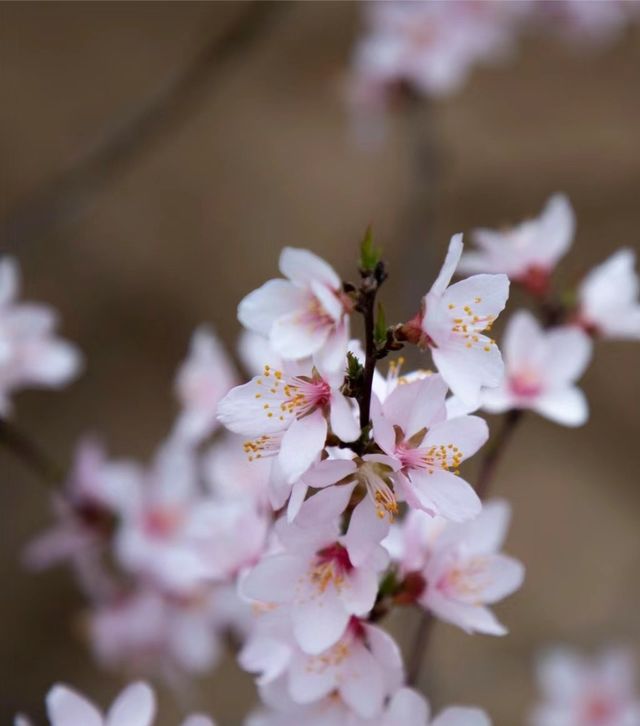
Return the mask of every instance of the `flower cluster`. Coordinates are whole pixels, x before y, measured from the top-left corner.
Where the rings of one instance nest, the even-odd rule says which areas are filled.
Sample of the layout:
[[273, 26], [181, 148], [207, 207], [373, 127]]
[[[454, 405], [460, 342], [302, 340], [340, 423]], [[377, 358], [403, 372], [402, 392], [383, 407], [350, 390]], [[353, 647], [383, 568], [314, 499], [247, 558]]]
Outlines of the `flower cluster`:
[[[502, 551], [511, 514], [506, 500], [485, 500], [489, 463], [502, 443], [496, 438], [473, 486], [462, 466], [489, 440], [488, 424], [474, 411], [505, 412], [509, 427], [528, 409], [567, 426], [582, 424], [589, 415], [585, 397], [575, 384], [590, 361], [593, 338], [640, 338], [640, 310], [633, 252], [623, 249], [588, 274], [575, 290], [561, 295], [554, 288], [553, 269], [572, 244], [576, 221], [568, 199], [556, 194], [538, 217], [507, 231], [476, 230], [476, 250], [464, 253], [462, 235], [452, 236], [441, 270], [406, 322], [388, 325], [378, 295], [388, 271], [368, 232], [362, 244], [357, 282], [343, 281], [326, 262], [307, 250], [285, 248], [280, 255], [281, 278], [270, 280], [241, 300], [237, 314], [245, 329], [239, 351], [251, 379], [245, 383], [211, 330], [198, 328], [174, 383], [181, 411], [149, 464], [109, 458], [97, 438], [80, 441], [72, 469], [53, 503], [57, 523], [27, 547], [26, 562], [39, 569], [64, 560], [71, 565], [90, 603], [87, 628], [95, 655], [105, 666], [163, 678], [176, 688], [189, 676], [212, 670], [224, 639], [237, 643], [240, 666], [255, 676], [263, 706], [248, 716], [248, 726], [367, 726], [488, 726], [488, 716], [478, 709], [450, 707], [431, 720], [428, 702], [415, 690], [416, 672], [406, 673], [399, 647], [380, 623], [391, 610], [416, 606], [426, 621], [437, 619], [472, 633], [500, 636], [507, 632], [492, 607], [519, 589], [524, 579], [524, 565]], [[156, 709], [149, 687], [137, 683], [120, 696], [106, 717], [68, 688], [56, 685], [46, 700], [53, 726], [149, 725]], [[501, 348], [491, 336], [509, 295], [510, 280], [531, 294], [542, 321], [522, 309], [507, 322]], [[433, 367], [404, 372], [402, 357], [391, 358], [385, 376], [376, 365], [408, 345], [430, 357]], [[535, 724], [568, 723], [544, 715], [586, 707], [564, 701], [538, 709]], [[351, 339], [351, 321], [358, 314], [364, 320], [364, 341]], [[206, 726], [208, 718], [187, 719], [188, 726]], [[451, 280], [462, 271], [475, 273], [455, 283]]]

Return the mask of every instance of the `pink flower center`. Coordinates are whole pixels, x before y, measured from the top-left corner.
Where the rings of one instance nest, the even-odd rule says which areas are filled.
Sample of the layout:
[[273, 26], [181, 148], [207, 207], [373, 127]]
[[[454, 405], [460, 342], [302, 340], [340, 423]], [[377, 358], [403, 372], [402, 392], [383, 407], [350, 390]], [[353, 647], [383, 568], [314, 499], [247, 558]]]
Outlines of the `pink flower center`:
[[339, 591], [344, 583], [345, 574], [354, 569], [347, 551], [340, 543], [334, 543], [318, 552], [313, 566], [310, 575], [311, 582], [316, 586], [321, 593], [323, 593], [331, 583]]
[[160, 539], [171, 536], [179, 526], [182, 520], [182, 513], [178, 510], [174, 508], [173, 509], [158, 507], [145, 512], [143, 520], [143, 524], [144, 530], [149, 536]]
[[537, 397], [542, 392], [542, 386], [538, 376], [531, 372], [523, 372], [509, 377], [509, 386], [513, 394], [520, 398], [528, 399]]
[[331, 327], [335, 325], [335, 321], [315, 295], [311, 295], [307, 306], [297, 317], [297, 322], [312, 330], [319, 330], [327, 327]]
[[406, 442], [402, 442], [396, 446], [396, 453], [404, 469], [422, 469], [431, 474], [438, 469], [453, 470], [456, 475], [464, 457], [463, 452], [453, 443], [434, 445], [427, 447], [412, 447]]
[[607, 726], [612, 723], [617, 713], [617, 705], [609, 698], [603, 694], [595, 694], [588, 699], [585, 705], [584, 713], [585, 725], [592, 726]]

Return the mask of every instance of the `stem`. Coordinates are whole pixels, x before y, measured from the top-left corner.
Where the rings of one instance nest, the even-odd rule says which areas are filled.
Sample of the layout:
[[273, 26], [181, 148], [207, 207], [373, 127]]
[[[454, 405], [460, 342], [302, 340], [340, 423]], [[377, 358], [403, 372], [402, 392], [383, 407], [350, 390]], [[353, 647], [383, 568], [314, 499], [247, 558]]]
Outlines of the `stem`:
[[[503, 418], [502, 425], [487, 451], [481, 464], [477, 481], [476, 492], [483, 501], [486, 497], [490, 486], [493, 480], [499, 463], [519, 423], [523, 417], [523, 411], [514, 409], [507, 412]], [[408, 685], [415, 686], [419, 678], [424, 654], [428, 644], [429, 636], [435, 621], [431, 613], [426, 610], [422, 612], [409, 660], [408, 673]]]
[[481, 499], [485, 499], [489, 488], [492, 482], [498, 465], [503, 455], [506, 448], [523, 416], [523, 411], [514, 409], [507, 412], [503, 418], [502, 426], [487, 451], [481, 464], [477, 481], [476, 492]]
[[35, 442], [9, 422], [4, 419], [0, 419], [0, 444], [8, 450], [38, 477], [41, 481], [50, 486], [59, 486], [64, 478], [64, 470], [55, 463]]
[[364, 317], [365, 337], [365, 361], [363, 379], [363, 385], [360, 397], [360, 425], [363, 430], [368, 425], [370, 418], [370, 410], [372, 391], [372, 387], [377, 357], [377, 351], [374, 332], [375, 320], [374, 315], [375, 305], [375, 301], [377, 289], [375, 287], [363, 295], [365, 296], [362, 312]]
[[421, 612], [420, 619], [414, 639], [414, 644], [408, 660], [407, 675], [407, 684], [414, 687], [418, 682], [423, 661], [423, 657], [428, 645], [430, 635], [432, 631], [435, 620], [429, 611], [425, 610]]

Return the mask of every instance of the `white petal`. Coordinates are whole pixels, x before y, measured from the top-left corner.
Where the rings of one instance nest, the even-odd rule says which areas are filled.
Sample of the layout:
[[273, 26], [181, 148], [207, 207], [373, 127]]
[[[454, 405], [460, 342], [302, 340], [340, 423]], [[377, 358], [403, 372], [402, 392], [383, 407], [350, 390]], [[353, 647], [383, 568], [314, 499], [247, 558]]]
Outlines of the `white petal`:
[[359, 567], [371, 554], [380, 542], [387, 536], [390, 524], [388, 517], [378, 517], [371, 496], [365, 496], [352, 513], [347, 533], [343, 538], [343, 542], [348, 552], [350, 560], [354, 566]]
[[233, 388], [219, 403], [217, 409], [217, 418], [228, 430], [247, 436], [258, 436], [285, 430], [291, 423], [293, 416], [280, 408], [285, 395], [280, 393], [278, 388], [273, 395], [270, 386], [270, 380], [262, 376], [257, 376], [247, 383]]
[[479, 555], [491, 554], [498, 551], [502, 546], [506, 537], [511, 517], [511, 508], [509, 503], [502, 499], [492, 499], [484, 503], [481, 513], [474, 519], [464, 524], [460, 529], [464, 532], [465, 548], [471, 553]]
[[373, 606], [377, 595], [378, 587], [378, 569], [372, 569], [368, 562], [364, 566], [355, 568], [347, 574], [345, 583], [342, 588], [340, 595], [343, 604], [346, 610], [351, 614], [359, 616], [363, 616], [367, 615]]
[[333, 374], [339, 378], [343, 377], [346, 367], [346, 357], [349, 334], [349, 324], [347, 318], [337, 324], [333, 330], [331, 330], [323, 345], [315, 354], [314, 358], [317, 366], [323, 377], [327, 379]]
[[238, 306], [238, 320], [247, 328], [263, 335], [269, 335], [272, 326], [277, 319], [296, 310], [304, 308], [307, 303], [308, 297], [307, 293], [286, 280], [275, 279], [268, 281], [245, 297]]
[[468, 633], [478, 632], [490, 635], [501, 636], [509, 632], [497, 620], [493, 614], [488, 608], [458, 601], [444, 597], [437, 592], [427, 593], [425, 601], [430, 610], [440, 619], [461, 628]]
[[434, 513], [453, 521], [464, 521], [474, 518], [480, 513], [482, 505], [475, 491], [467, 482], [450, 472], [437, 469], [432, 474], [417, 470], [412, 470], [409, 479], [422, 508], [429, 513]]
[[241, 595], [247, 598], [264, 602], [285, 603], [291, 601], [295, 595], [295, 589], [299, 580], [307, 570], [307, 562], [305, 558], [287, 554], [279, 554], [265, 557], [242, 579], [240, 586]]
[[289, 692], [292, 699], [299, 704], [311, 703], [329, 694], [336, 686], [336, 668], [326, 666], [321, 660], [314, 656], [308, 656], [301, 652], [295, 656], [289, 671]]
[[302, 598], [293, 602], [292, 617], [294, 635], [299, 646], [307, 653], [317, 655], [334, 645], [342, 636], [351, 617], [346, 610], [333, 585], [329, 585], [323, 593], [314, 592], [310, 589], [297, 597]]
[[352, 645], [348, 661], [344, 664], [338, 686], [340, 694], [346, 703], [360, 716], [365, 719], [374, 717], [380, 713], [386, 693], [386, 689], [381, 666], [361, 643], [356, 642]]
[[474, 708], [454, 707], [448, 707], [432, 722], [431, 726], [491, 726], [491, 722], [486, 713], [479, 709]]
[[450, 286], [443, 295], [442, 303], [447, 305], [447, 310], [451, 304], [457, 306], [449, 311], [449, 315], [451, 319], [457, 318], [463, 308], [467, 307], [472, 310], [473, 314], [482, 318], [489, 317], [497, 317], [504, 308], [509, 295], [509, 278], [504, 274], [478, 274], [465, 279]]
[[215, 722], [208, 717], [200, 714], [193, 714], [185, 719], [185, 721], [183, 721], [181, 726], [215, 726]]
[[301, 286], [308, 286], [313, 281], [317, 281], [335, 289], [340, 288], [340, 278], [329, 264], [318, 256], [308, 250], [299, 248], [285, 247], [281, 253], [279, 263], [280, 270], [284, 276]]
[[348, 399], [340, 392], [334, 389], [331, 396], [330, 420], [333, 433], [344, 442], [349, 442], [354, 441], [360, 436], [360, 425], [356, 418], [356, 412], [355, 408], [352, 404], [353, 399]]
[[155, 697], [153, 692], [149, 685], [143, 682], [138, 682], [128, 686], [117, 698], [108, 712], [105, 726], [150, 726], [155, 715], [156, 708]]
[[483, 576], [486, 582], [478, 594], [478, 598], [487, 604], [492, 604], [503, 599], [520, 588], [524, 580], [524, 566], [519, 561], [504, 555], [499, 554], [491, 556], [488, 568]]
[[282, 441], [278, 459], [282, 471], [287, 481], [292, 483], [302, 475], [311, 465], [321, 452], [325, 444], [327, 432], [327, 422], [321, 412], [317, 410], [301, 419], [294, 421], [284, 435]]
[[387, 711], [384, 726], [393, 726], [397, 725], [408, 726], [427, 726], [429, 715], [429, 708], [427, 703], [422, 695], [410, 688], [403, 687], [394, 694], [391, 700]]
[[52, 726], [98, 726], [103, 726], [103, 717], [93, 704], [75, 691], [61, 684], [57, 684], [51, 688], [46, 697], [47, 714]]
[[509, 370], [518, 370], [518, 368], [527, 367], [531, 364], [531, 357], [532, 349], [537, 347], [544, 336], [542, 329], [534, 315], [527, 310], [519, 310], [510, 317], [506, 326], [501, 346], [506, 363]]
[[539, 219], [539, 245], [538, 252], [539, 262], [547, 263], [551, 268], [567, 252], [571, 245], [575, 230], [575, 215], [567, 197], [562, 194], [555, 194], [547, 202]]
[[455, 272], [461, 257], [463, 249], [463, 235], [459, 233], [452, 236], [450, 241], [445, 260], [437, 278], [429, 291], [439, 295], [443, 294]]
[[298, 311], [279, 317], [274, 323], [271, 329], [270, 342], [274, 350], [285, 359], [290, 360], [300, 359], [318, 353], [325, 344], [334, 328], [333, 323], [325, 323], [321, 325], [307, 322], [301, 317]]
[[560, 424], [571, 427], [583, 425], [587, 421], [589, 413], [588, 404], [584, 393], [578, 388], [574, 386], [550, 391], [537, 398], [533, 407], [538, 413]]
[[477, 408], [480, 404], [480, 392], [482, 387], [492, 388], [500, 384], [504, 375], [504, 367], [499, 349], [483, 336], [479, 335], [479, 343], [467, 349], [463, 340], [453, 342], [445, 346], [432, 349], [432, 357], [436, 366], [453, 393], [469, 406]]
[[553, 387], [576, 381], [585, 371], [591, 359], [592, 353], [592, 343], [590, 338], [583, 330], [573, 327], [566, 326], [549, 330], [546, 336], [547, 353], [545, 377]]

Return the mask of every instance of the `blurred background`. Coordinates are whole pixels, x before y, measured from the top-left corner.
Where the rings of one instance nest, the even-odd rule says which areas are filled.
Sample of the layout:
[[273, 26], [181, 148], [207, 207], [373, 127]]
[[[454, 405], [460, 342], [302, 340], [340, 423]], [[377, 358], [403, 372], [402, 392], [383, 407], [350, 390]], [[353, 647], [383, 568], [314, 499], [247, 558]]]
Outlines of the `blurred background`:
[[[277, 273], [277, 256], [282, 245], [306, 246], [326, 258], [347, 278], [353, 277], [358, 240], [370, 222], [393, 273], [384, 295], [389, 320], [407, 319], [430, 284], [451, 234], [478, 226], [501, 226], [538, 213], [549, 194], [564, 190], [576, 208], [578, 227], [574, 250], [561, 267], [561, 277], [569, 283], [623, 244], [638, 249], [640, 234], [640, 27], [629, 27], [616, 42], [599, 49], [572, 49], [541, 35], [523, 39], [514, 57], [500, 66], [476, 68], [463, 91], [421, 113], [392, 117], [383, 144], [367, 150], [355, 143], [344, 98], [346, 71], [359, 20], [359, 6], [348, 2], [314, 2], [255, 7], [236, 3], [3, 3], [0, 7], [0, 115], [2, 250], [17, 256], [23, 271], [25, 298], [44, 301], [60, 310], [63, 334], [81, 347], [87, 358], [86, 374], [62, 393], [28, 392], [17, 397], [17, 422], [61, 462], [68, 462], [76, 438], [88, 429], [103, 434], [113, 455], [147, 458], [168, 430], [176, 410], [171, 381], [197, 323], [211, 322], [232, 349], [239, 329], [234, 311], [241, 296]], [[513, 502], [514, 518], [507, 550], [527, 565], [525, 587], [496, 609], [511, 631], [507, 638], [470, 637], [444, 624], [436, 628], [421, 683], [436, 707], [452, 702], [482, 705], [500, 726], [519, 724], [534, 696], [532, 658], [541, 647], [560, 640], [589, 649], [614, 641], [640, 648], [640, 450], [640, 357], [637, 345], [601, 344], [583, 382], [593, 413], [587, 426], [572, 431], [532, 417], [521, 427], [498, 473], [494, 491]], [[1, 576], [0, 722], [7, 723], [18, 709], [43, 720], [43, 695], [54, 681], [66, 680], [105, 706], [120, 687], [118, 677], [101, 673], [91, 662], [77, 618], [83, 603], [67, 570], [31, 575], [18, 563], [22, 547], [50, 521], [48, 495], [31, 474], [0, 450]], [[239, 724], [254, 696], [251, 681], [228, 659], [218, 672], [197, 684], [196, 706], [211, 711], [222, 725]], [[162, 725], [176, 723], [180, 709], [165, 692]], [[413, 618], [392, 624], [404, 645], [413, 637]], [[431, 139], [424, 164], [424, 135]]]

